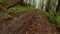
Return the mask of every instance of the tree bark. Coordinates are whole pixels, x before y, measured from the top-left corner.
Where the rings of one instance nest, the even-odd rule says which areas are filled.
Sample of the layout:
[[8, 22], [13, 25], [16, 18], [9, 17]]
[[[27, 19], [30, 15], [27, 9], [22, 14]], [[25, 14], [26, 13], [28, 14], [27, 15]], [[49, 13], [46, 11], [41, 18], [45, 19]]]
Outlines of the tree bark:
[[56, 11], [60, 11], [60, 0], [58, 0], [58, 4], [56, 10]]
[[24, 0], [20, 0], [19, 4], [22, 5], [24, 5]]
[[49, 12], [50, 8], [50, 0], [47, 0], [47, 2], [46, 11]]

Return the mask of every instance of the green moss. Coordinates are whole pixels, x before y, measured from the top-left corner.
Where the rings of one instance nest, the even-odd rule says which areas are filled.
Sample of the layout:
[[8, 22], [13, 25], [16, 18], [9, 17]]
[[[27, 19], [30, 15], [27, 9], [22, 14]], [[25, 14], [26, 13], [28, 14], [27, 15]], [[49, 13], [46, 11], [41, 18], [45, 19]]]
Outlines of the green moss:
[[13, 7], [8, 9], [8, 12], [11, 13], [18, 12], [22, 12], [20, 13], [26, 12], [30, 10], [34, 10], [34, 8], [30, 6], [20, 6], [18, 7]]
[[[55, 12], [51, 11], [49, 13], [45, 11], [42, 12], [49, 18], [49, 20], [57, 25], [57, 27], [60, 27], [60, 16], [59, 16], [53, 13]], [[56, 16], [55, 17], [55, 15], [56, 15]]]

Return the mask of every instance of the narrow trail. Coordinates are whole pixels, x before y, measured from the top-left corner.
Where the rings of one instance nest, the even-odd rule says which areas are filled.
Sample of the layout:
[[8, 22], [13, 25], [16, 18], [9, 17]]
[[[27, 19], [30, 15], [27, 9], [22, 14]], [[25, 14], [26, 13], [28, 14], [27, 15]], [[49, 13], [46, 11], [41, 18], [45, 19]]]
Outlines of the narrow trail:
[[18, 15], [17, 17], [13, 16], [14, 17], [10, 20], [6, 20], [1, 23], [0, 24], [1, 25], [0, 28], [0, 34], [59, 34], [56, 28], [56, 25], [52, 23], [50, 23], [44, 14], [40, 11], [34, 10], [36, 11], [30, 11], [23, 14]]
[[41, 12], [39, 11], [38, 10], [37, 15], [34, 16], [32, 20], [26, 27], [25, 32], [26, 30], [25, 34], [55, 34], [60, 34], [60, 33], [58, 33], [57, 28], [56, 30], [56, 25], [48, 21], [47, 17]]
[[[17, 18], [18, 17], [13, 17], [13, 19], [7, 22], [8, 21], [3, 21], [1, 25], [0, 31], [1, 33], [0, 34], [19, 34], [17, 33], [20, 29], [20, 33], [22, 33], [23, 29], [28, 22], [29, 24], [29, 22], [36, 13], [36, 11], [34, 12], [35, 11], [30, 12], [30, 11], [24, 14], [22, 14]], [[8, 24], [7, 25], [7, 23], [8, 23]], [[1, 30], [1, 28], [2, 28], [2, 29]]]

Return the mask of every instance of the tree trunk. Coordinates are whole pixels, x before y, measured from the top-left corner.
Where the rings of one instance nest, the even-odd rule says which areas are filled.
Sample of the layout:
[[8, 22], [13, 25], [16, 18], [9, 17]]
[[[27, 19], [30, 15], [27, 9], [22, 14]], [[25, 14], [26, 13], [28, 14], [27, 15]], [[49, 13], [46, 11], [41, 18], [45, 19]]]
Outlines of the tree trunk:
[[47, 2], [46, 11], [49, 12], [50, 8], [50, 0], [47, 0]]
[[20, 0], [19, 4], [22, 5], [24, 5], [24, 0]]
[[57, 11], [59, 11], [60, 13], [60, 0], [58, 0], [58, 4], [56, 10]]

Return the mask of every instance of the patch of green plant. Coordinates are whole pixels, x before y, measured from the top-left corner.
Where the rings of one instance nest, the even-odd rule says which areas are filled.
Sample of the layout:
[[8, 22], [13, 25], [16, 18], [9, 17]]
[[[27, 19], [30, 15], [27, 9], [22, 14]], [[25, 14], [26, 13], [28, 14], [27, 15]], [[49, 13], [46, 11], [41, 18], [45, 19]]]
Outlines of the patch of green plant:
[[18, 12], [22, 12], [20, 13], [26, 12], [30, 10], [34, 10], [34, 8], [30, 6], [20, 6], [18, 7], [13, 7], [8, 9], [8, 12], [11, 13]]
[[3, 19], [8, 19], [12, 18], [12, 16], [6, 13], [2, 13], [0, 14]]
[[60, 16], [57, 16], [56, 19], [57, 23], [57, 27], [60, 27]]
[[[57, 25], [57, 27], [60, 27], [60, 16], [57, 15], [53, 11], [50, 11], [49, 13], [45, 11], [44, 9], [43, 12], [49, 19], [51, 22], [55, 23]], [[56, 15], [56, 16], [55, 15]]]
[[5, 19], [9, 19], [13, 17], [10, 15], [4, 15], [3, 18]]

